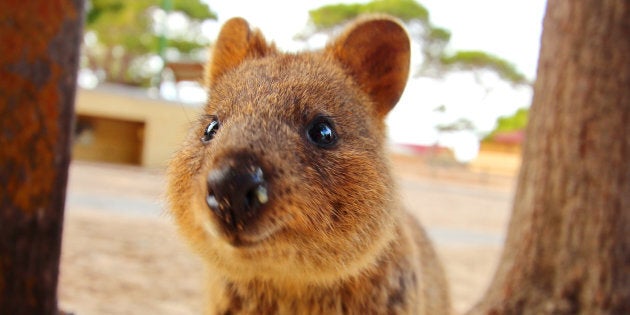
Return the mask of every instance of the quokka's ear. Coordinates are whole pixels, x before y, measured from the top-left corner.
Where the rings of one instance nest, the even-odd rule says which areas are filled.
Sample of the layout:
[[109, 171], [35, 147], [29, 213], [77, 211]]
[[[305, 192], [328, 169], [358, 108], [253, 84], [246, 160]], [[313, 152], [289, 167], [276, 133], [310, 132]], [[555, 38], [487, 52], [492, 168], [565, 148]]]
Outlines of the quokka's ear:
[[372, 99], [376, 104], [376, 114], [382, 118], [396, 105], [404, 89], [408, 78], [410, 58], [410, 45], [409, 38], [404, 28], [395, 20], [386, 16], [374, 16], [360, 20], [351, 25], [335, 40], [327, 46], [326, 51], [341, 63], [349, 74]]
[[237, 17], [229, 20], [223, 25], [217, 39], [212, 48], [211, 57], [206, 70], [206, 83], [212, 85], [226, 72], [235, 68], [247, 58], [256, 58], [264, 56], [276, 51], [274, 44], [267, 44], [265, 38], [257, 29], [251, 30], [247, 21], [242, 18]]

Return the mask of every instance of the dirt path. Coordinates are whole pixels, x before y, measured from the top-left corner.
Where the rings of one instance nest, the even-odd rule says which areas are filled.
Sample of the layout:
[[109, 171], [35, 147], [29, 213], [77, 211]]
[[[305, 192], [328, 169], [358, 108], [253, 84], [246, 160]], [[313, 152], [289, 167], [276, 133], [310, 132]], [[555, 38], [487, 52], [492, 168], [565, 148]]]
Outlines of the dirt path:
[[[203, 267], [200, 261], [192, 255], [178, 236], [165, 211], [162, 200], [164, 177], [162, 173], [137, 168], [75, 162], [71, 166], [62, 257], [59, 295], [61, 307], [78, 315], [95, 314], [201, 314], [203, 305], [202, 284]], [[456, 311], [463, 312], [480, 297], [490, 279], [498, 258], [511, 202], [513, 178], [500, 178], [444, 169], [428, 168], [404, 157], [395, 157], [394, 167], [405, 202], [421, 220], [434, 240], [447, 270]]]

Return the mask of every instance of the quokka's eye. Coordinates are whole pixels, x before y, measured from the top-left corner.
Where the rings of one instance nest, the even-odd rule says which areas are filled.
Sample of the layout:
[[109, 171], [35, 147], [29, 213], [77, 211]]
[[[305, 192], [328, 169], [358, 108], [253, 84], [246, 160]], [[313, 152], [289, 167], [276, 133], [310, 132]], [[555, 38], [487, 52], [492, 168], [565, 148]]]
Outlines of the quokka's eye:
[[338, 137], [333, 125], [332, 121], [327, 117], [320, 116], [316, 118], [308, 125], [307, 130], [307, 137], [310, 142], [322, 148], [331, 148], [337, 143]]
[[217, 117], [215, 116], [211, 116], [211, 120], [204, 130], [204, 133], [201, 139], [202, 143], [205, 144], [209, 143], [214, 137], [217, 132], [219, 128], [220, 124]]

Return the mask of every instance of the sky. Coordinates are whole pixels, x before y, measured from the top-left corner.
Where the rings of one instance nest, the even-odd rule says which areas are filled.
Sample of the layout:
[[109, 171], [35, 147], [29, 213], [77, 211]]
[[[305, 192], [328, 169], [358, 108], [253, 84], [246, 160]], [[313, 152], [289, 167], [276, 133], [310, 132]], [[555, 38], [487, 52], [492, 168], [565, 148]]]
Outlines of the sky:
[[[512, 114], [519, 108], [529, 106], [532, 96], [531, 88], [515, 88], [498, 80], [492, 75], [484, 75], [485, 88], [476, 83], [471, 74], [453, 74], [442, 80], [411, 77], [400, 101], [388, 116], [389, 136], [393, 143], [431, 145], [436, 143], [455, 149], [456, 157], [463, 161], [469, 160], [477, 154], [479, 133], [490, 132], [499, 116]], [[449, 50], [481, 50], [501, 57], [511, 62], [532, 81], [535, 77], [541, 32], [546, 0], [423, 0], [417, 1], [428, 9], [433, 24], [450, 30], [452, 35]], [[332, 3], [353, 3], [366, 1], [328, 0], [267, 0], [263, 1], [245, 0], [231, 0], [217, 1], [207, 0], [213, 11], [217, 12], [219, 19], [207, 25], [207, 32], [213, 39], [226, 19], [236, 16], [244, 17], [254, 27], [259, 28], [268, 40], [274, 41], [281, 50], [296, 51], [304, 49], [304, 43], [293, 40], [294, 35], [307, 28], [308, 10]], [[438, 133], [434, 126], [455, 121], [460, 118], [471, 119], [479, 132]], [[416, 43], [412, 52], [412, 67], [419, 65]], [[317, 38], [310, 43], [314, 47], [323, 45], [325, 38]], [[435, 108], [443, 105], [446, 110], [438, 113]]]

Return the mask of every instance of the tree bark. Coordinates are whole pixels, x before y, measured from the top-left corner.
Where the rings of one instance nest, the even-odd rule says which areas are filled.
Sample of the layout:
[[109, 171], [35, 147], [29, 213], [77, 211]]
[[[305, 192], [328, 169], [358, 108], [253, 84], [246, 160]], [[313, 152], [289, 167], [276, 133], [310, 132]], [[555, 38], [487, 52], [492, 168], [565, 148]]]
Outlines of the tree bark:
[[523, 158], [507, 239], [497, 272], [483, 299], [469, 314], [630, 314], [630, 0], [583, 0], [579, 1], [549, 0], [545, 17], [538, 71]]
[[50, 0], [44, 1], [6, 0], [0, 2], [0, 209], [0, 314], [57, 314], [57, 287], [67, 172], [70, 158], [70, 143], [78, 59], [78, 49], [82, 34], [81, 30], [83, 10], [83, 0]]

